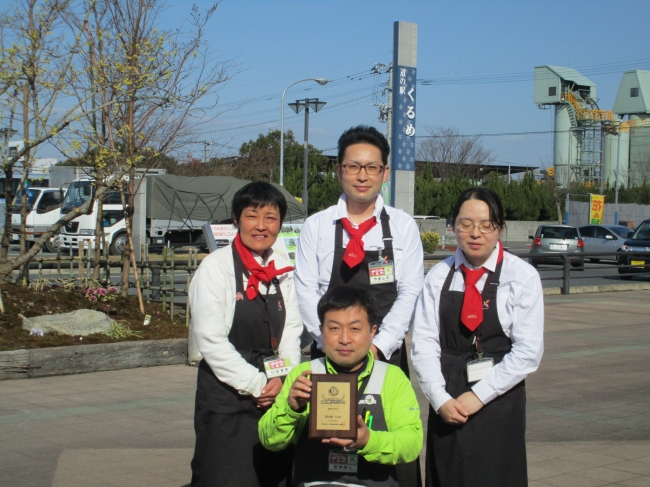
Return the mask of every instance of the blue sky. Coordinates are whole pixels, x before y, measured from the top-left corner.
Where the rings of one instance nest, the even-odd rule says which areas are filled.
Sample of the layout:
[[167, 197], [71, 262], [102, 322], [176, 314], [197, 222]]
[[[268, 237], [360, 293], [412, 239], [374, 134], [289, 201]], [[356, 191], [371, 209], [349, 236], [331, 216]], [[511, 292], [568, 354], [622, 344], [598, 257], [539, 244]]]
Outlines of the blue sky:
[[[258, 98], [220, 116], [196, 135], [197, 139], [219, 142], [223, 156], [247, 141], [280, 126], [280, 93], [291, 82], [308, 77], [325, 77], [334, 81], [323, 88], [311, 82], [298, 85], [287, 93], [287, 103], [308, 96], [328, 102], [326, 108], [310, 117], [310, 143], [323, 150], [334, 148], [341, 131], [356, 124], [372, 124], [384, 132], [387, 126], [379, 122], [371, 97], [376, 84], [388, 78], [367, 76], [376, 61], [388, 64], [391, 60], [393, 21], [403, 20], [419, 24], [418, 79], [438, 79], [438, 84], [418, 87], [417, 135], [424, 135], [426, 126], [454, 126], [462, 134], [549, 131], [553, 129], [553, 110], [539, 110], [533, 103], [533, 66], [549, 64], [574, 67], [597, 84], [600, 109], [611, 109], [623, 71], [633, 69], [650, 69], [650, 2], [646, 0], [610, 1], [531, 0], [509, 1], [326, 1], [222, 0], [210, 26], [207, 40], [223, 60], [235, 58], [243, 71], [219, 91], [221, 107], [232, 107], [241, 102]], [[483, 142], [501, 163], [537, 165], [552, 161], [552, 134], [484, 137]], [[191, 7], [187, 2], [171, 2], [162, 19], [170, 26], [178, 26]], [[303, 140], [303, 118], [285, 108], [285, 128], [293, 129], [299, 142]], [[187, 147], [196, 156], [201, 157], [202, 145]], [[484, 82], [499, 74], [508, 82]], [[199, 0], [198, 7], [205, 10], [211, 3]], [[459, 79], [469, 77], [472, 83], [458, 84]]]

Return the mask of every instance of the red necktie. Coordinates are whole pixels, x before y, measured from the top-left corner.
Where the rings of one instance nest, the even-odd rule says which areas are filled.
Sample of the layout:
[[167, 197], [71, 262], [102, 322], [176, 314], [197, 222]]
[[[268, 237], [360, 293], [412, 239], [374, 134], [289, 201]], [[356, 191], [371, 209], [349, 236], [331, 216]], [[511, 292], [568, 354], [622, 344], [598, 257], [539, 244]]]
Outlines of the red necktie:
[[469, 269], [462, 263], [460, 268], [464, 275], [465, 281], [465, 290], [461, 312], [461, 321], [472, 333], [480, 325], [483, 320], [482, 298], [481, 294], [476, 286], [476, 284], [485, 273], [487, 269], [483, 267], [473, 270]]
[[[483, 266], [479, 269], [469, 269], [462, 263], [460, 268], [464, 275], [465, 281], [465, 290], [461, 312], [461, 322], [472, 332], [476, 330], [483, 320], [483, 308], [482, 297], [476, 285], [482, 276], [488, 271]], [[497, 263], [500, 263], [503, 258], [503, 246], [500, 244]]]
[[254, 300], [258, 293], [259, 282], [262, 281], [268, 285], [277, 276], [293, 270], [294, 268], [289, 266], [278, 270], [275, 269], [275, 261], [271, 261], [267, 267], [263, 267], [256, 261], [251, 252], [243, 243], [238, 232], [233, 243], [241, 259], [244, 266], [250, 273], [246, 289], [246, 295], [249, 300]]
[[364, 246], [362, 238], [366, 233], [376, 225], [376, 217], [373, 216], [372, 218], [360, 224], [358, 228], [353, 227], [351, 222], [346, 218], [342, 218], [341, 221], [342, 225], [348, 234], [350, 239], [345, 250], [343, 260], [351, 269], [358, 265], [364, 260], [365, 254]]

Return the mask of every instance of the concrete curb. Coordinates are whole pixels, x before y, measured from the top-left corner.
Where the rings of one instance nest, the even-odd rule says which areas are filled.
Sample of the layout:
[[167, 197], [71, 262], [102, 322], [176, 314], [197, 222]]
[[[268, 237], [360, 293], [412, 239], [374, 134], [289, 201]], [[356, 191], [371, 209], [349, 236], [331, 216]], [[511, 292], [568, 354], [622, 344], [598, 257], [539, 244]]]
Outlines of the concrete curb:
[[18, 350], [14, 351], [0, 352], [0, 380], [52, 376], [156, 366], [184, 364], [187, 358], [187, 339], [166, 339], [162, 340], [150, 340], [87, 345]]
[[[614, 292], [633, 291], [650, 290], [650, 282], [646, 282], [644, 283], [635, 283], [611, 285], [589, 286], [572, 286], [570, 289], [570, 294], [584, 294], [591, 293]], [[542, 291], [544, 295], [562, 295], [561, 288], [546, 288]]]

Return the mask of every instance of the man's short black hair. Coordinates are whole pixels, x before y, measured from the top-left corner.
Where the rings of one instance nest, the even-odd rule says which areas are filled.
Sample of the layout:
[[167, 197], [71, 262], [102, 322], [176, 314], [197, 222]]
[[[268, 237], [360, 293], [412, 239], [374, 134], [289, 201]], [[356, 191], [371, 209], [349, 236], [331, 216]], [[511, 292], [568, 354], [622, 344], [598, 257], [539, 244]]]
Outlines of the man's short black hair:
[[331, 288], [323, 295], [319, 301], [317, 309], [320, 323], [324, 323], [325, 314], [329, 311], [336, 311], [358, 306], [366, 311], [371, 327], [377, 324], [377, 302], [373, 295], [365, 289], [342, 285]]
[[370, 126], [360, 125], [349, 129], [342, 134], [338, 141], [338, 162], [340, 165], [343, 161], [347, 147], [351, 145], [363, 143], [372, 145], [380, 149], [382, 161], [384, 165], [388, 165], [388, 157], [390, 153], [390, 147], [388, 142], [384, 135], [379, 132], [376, 128]]
[[250, 183], [239, 189], [233, 197], [232, 206], [232, 214], [234, 221], [238, 223], [244, 209], [251, 207], [256, 208], [267, 206], [276, 207], [280, 213], [281, 223], [284, 219], [287, 212], [287, 203], [285, 198], [281, 191], [269, 183], [261, 181], [256, 181]]

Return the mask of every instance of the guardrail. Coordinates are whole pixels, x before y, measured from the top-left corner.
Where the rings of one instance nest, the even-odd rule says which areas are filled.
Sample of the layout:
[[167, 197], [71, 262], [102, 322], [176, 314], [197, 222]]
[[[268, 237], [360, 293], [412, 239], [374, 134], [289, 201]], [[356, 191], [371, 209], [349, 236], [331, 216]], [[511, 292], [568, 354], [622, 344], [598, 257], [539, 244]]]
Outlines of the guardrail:
[[[537, 268], [542, 281], [559, 281], [559, 287], [563, 295], [570, 295], [572, 283], [575, 287], [575, 281], [598, 278], [610, 278], [615, 282], [630, 279], [634, 276], [650, 276], [650, 251], [633, 251], [574, 253], [549, 252], [532, 254], [525, 251], [513, 251], [512, 254], [527, 261], [532, 259], [551, 258], [560, 260], [559, 264], [545, 263], [540, 263]], [[578, 267], [572, 266], [571, 259], [575, 260], [576, 258], [584, 260], [584, 264]], [[443, 260], [435, 254], [424, 257], [426, 261]], [[592, 259], [598, 262], [591, 262]]]

